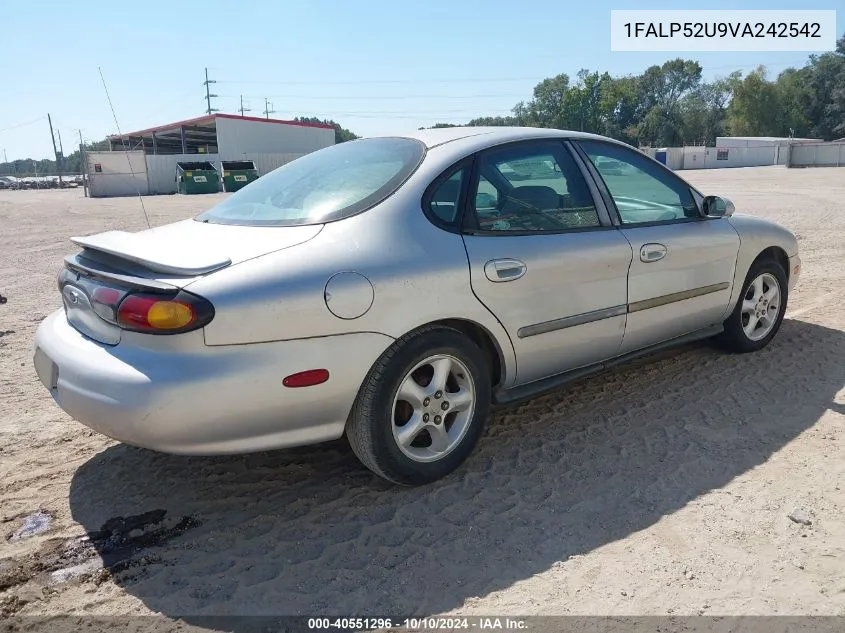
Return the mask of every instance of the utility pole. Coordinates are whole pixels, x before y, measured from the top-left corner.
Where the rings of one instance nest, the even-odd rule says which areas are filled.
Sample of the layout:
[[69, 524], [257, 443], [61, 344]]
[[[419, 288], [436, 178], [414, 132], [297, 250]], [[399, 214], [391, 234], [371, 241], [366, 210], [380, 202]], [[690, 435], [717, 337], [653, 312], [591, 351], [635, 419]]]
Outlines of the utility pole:
[[87, 159], [85, 153], [83, 140], [81, 132], [81, 129], [78, 130], [79, 136], [79, 143], [80, 161], [83, 184], [84, 196], [88, 198], [87, 173]]
[[215, 98], [219, 96], [218, 95], [210, 93], [210, 84], [215, 83], [217, 81], [208, 79], [208, 70], [209, 69], [205, 68], [205, 82], [203, 82], [206, 88], [207, 113], [208, 115], [219, 110], [211, 107], [211, 98]]
[[269, 115], [275, 113], [276, 111], [271, 109], [272, 105], [269, 101], [268, 98], [265, 98], [265, 109], [264, 113], [266, 118], [269, 119]]
[[243, 95], [240, 95], [240, 108], [239, 108], [241, 116], [244, 116], [244, 112], [249, 111], [251, 111], [250, 108], [245, 108], [244, 105], [243, 99]]
[[[4, 148], [3, 150], [4, 162], [7, 166], [7, 171], [9, 168], [9, 162], [7, 156], [6, 149]], [[16, 166], [14, 162], [11, 165], [11, 171], [12, 175], [16, 175]]]
[[50, 129], [52, 142], [54, 150], [58, 174], [59, 188], [62, 188], [61, 163], [60, 154], [57, 149], [55, 137], [53, 132], [53, 128], [50, 115], [48, 112], [48, 121]]
[[65, 156], [63, 150], [63, 146], [61, 136], [60, 129], [57, 129], [56, 131], [58, 139], [60, 158], [60, 163], [57, 167], [60, 174], [63, 170], [64, 166], [64, 160]]

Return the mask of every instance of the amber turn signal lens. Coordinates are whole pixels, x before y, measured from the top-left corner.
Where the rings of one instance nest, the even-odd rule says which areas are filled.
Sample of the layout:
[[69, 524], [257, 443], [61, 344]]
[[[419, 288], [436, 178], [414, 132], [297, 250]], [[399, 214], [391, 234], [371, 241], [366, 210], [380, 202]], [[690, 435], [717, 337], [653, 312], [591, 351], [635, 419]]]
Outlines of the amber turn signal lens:
[[116, 324], [126, 330], [145, 333], [162, 335], [179, 334], [199, 329], [211, 322], [214, 316], [214, 307], [209, 301], [201, 297], [185, 291], [176, 291], [171, 294], [157, 293], [144, 294], [138, 293], [128, 294], [120, 303], [116, 311]]
[[184, 304], [172, 301], [160, 301], [150, 306], [147, 316], [147, 321], [149, 325], [157, 329], [177, 329], [182, 328], [190, 324], [194, 317], [193, 312], [189, 306]]

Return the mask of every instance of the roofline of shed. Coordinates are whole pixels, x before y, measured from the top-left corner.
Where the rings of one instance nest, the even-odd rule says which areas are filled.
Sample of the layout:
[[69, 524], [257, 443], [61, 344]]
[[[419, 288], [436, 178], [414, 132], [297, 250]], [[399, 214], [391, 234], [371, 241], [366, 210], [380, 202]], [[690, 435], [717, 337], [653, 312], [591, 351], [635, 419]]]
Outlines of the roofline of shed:
[[219, 118], [257, 122], [282, 124], [295, 126], [319, 128], [324, 129], [334, 129], [334, 126], [328, 124], [274, 119], [219, 113], [211, 114], [189, 119], [136, 131], [108, 136], [107, 140], [118, 140], [132, 137], [145, 135], [190, 125], [195, 125], [212, 122]]

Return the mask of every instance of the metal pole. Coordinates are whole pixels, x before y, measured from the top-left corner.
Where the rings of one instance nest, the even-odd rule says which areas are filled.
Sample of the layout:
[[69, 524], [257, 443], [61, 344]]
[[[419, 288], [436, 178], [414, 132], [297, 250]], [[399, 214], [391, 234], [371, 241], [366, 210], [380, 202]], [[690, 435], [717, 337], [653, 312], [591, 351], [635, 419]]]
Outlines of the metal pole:
[[270, 103], [268, 98], [265, 98], [265, 109], [264, 113], [267, 119], [269, 119], [269, 114], [276, 113], [274, 112], [276, 111], [271, 109], [272, 104]]
[[207, 114], [211, 115], [210, 94], [210, 88], [208, 78], [208, 71], [205, 67], [205, 84], [206, 88], [207, 110]]
[[87, 160], [80, 128], [79, 133], [79, 140], [80, 162], [83, 184], [84, 196], [88, 198], [88, 188], [87, 181], [88, 177]]
[[208, 80], [208, 71], [205, 67], [205, 80], [204, 84], [206, 87], [207, 113], [210, 116], [212, 112], [219, 111], [216, 109], [211, 107], [210, 99], [213, 97], [217, 97], [218, 95], [210, 93], [210, 84], [217, 82], [214, 80]]
[[241, 116], [244, 116], [245, 111], [246, 112], [251, 111], [250, 107], [245, 107], [244, 104], [243, 99], [243, 95], [240, 95], [240, 110]]
[[60, 160], [60, 155], [57, 149], [55, 137], [53, 132], [53, 128], [50, 115], [48, 112], [48, 122], [49, 124], [56, 162], [57, 167], [59, 184], [59, 188], [62, 188], [62, 182]]
[[59, 175], [63, 171], [64, 163], [64, 158], [63, 145], [61, 137], [60, 129], [57, 129], [56, 131], [58, 139], [59, 148], [60, 156], [60, 163], [58, 166]]

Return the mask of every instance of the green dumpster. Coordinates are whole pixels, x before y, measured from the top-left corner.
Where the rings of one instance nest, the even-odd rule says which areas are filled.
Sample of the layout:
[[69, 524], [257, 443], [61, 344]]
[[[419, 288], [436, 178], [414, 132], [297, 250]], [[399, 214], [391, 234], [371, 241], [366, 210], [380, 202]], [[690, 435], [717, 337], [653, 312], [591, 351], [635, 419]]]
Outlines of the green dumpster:
[[258, 178], [258, 171], [253, 161], [246, 160], [244, 161], [222, 161], [222, 166], [224, 190], [227, 192], [232, 192], [237, 191]]
[[185, 194], [219, 193], [220, 189], [219, 173], [211, 162], [177, 162], [176, 178], [177, 184], [177, 192]]

